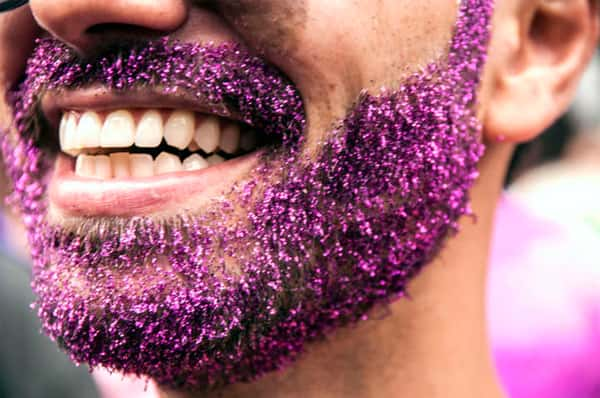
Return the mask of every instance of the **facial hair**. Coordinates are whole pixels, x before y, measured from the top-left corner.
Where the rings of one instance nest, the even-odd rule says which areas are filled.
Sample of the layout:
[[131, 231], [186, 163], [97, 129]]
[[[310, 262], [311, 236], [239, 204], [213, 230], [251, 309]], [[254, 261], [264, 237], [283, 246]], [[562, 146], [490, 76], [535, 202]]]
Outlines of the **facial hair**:
[[[254, 379], [292, 363], [307, 344], [332, 330], [366, 318], [374, 305], [385, 304], [406, 295], [406, 284], [437, 254], [445, 239], [457, 232], [459, 218], [470, 213], [468, 192], [477, 176], [477, 164], [483, 152], [475, 110], [478, 85], [485, 60], [492, 6], [490, 0], [464, 0], [448, 56], [436, 61], [395, 88], [373, 95], [363, 92], [345, 118], [327, 133], [315, 155], [303, 151], [305, 119], [300, 93], [277, 71], [235, 44], [208, 46], [160, 40], [133, 46], [101, 56], [93, 63], [82, 63], [70, 49], [51, 39], [41, 40], [29, 62], [24, 82], [14, 94], [16, 135], [4, 134], [2, 148], [14, 190], [12, 201], [23, 214], [33, 257], [33, 286], [44, 331], [71, 355], [74, 361], [149, 377], [170, 388], [206, 389]], [[83, 87], [90, 82], [100, 83], [116, 91], [161, 84], [167, 90], [195, 90], [195, 96], [236, 108], [244, 121], [281, 138], [282, 145], [266, 155], [249, 180], [239, 184], [198, 213], [181, 214], [165, 221], [146, 217], [99, 221], [73, 228], [49, 223], [47, 189], [52, 155], [40, 145], [39, 127], [35, 123], [40, 96], [43, 91]]]

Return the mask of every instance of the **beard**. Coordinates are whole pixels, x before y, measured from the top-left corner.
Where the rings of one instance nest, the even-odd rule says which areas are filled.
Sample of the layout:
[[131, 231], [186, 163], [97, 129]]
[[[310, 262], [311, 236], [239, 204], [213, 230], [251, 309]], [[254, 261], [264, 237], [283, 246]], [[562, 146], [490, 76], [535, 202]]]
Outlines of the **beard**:
[[[448, 55], [405, 80], [397, 88], [374, 95], [362, 93], [344, 119], [335, 124], [311, 153], [304, 146], [305, 115], [299, 93], [279, 72], [236, 45], [203, 46], [160, 40], [126, 47], [99, 57], [94, 63], [81, 61], [70, 49], [51, 39], [41, 40], [29, 62], [24, 82], [14, 94], [16, 135], [4, 135], [2, 148], [14, 190], [12, 201], [23, 214], [33, 257], [33, 286], [44, 331], [77, 362], [150, 377], [171, 388], [204, 389], [255, 379], [270, 371], [284, 368], [301, 354], [306, 343], [319, 338], [334, 329], [368, 318], [369, 309], [405, 296], [407, 283], [436, 255], [447, 237], [457, 232], [459, 217], [470, 214], [468, 193], [477, 175], [477, 164], [483, 152], [475, 110], [477, 90], [485, 58], [491, 12], [490, 1], [472, 0], [464, 1]], [[43, 119], [36, 116], [40, 97], [44, 91], [83, 87], [93, 81], [119, 92], [146, 84], [163, 86], [167, 92], [189, 90], [214, 104], [227, 103], [248, 123], [280, 139], [280, 145], [268, 149], [249, 179], [238, 184], [200, 210], [162, 219], [147, 217], [78, 220], [70, 223], [53, 223], [48, 216], [47, 185], [54, 155], [43, 143]]]

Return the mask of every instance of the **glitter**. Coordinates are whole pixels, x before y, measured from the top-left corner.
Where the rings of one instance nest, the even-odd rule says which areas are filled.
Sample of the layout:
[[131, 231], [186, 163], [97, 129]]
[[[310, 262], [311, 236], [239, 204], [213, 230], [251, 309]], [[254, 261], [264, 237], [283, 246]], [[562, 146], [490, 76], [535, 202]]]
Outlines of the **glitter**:
[[[449, 55], [406, 80], [400, 87], [373, 95], [363, 92], [350, 113], [326, 137], [314, 159], [303, 152], [305, 117], [299, 92], [275, 70], [235, 45], [203, 46], [159, 40], [101, 58], [93, 64], [80, 65], [69, 49], [50, 39], [40, 40], [28, 67], [25, 81], [15, 96], [16, 135], [3, 135], [2, 148], [14, 190], [10, 200], [23, 214], [34, 264], [32, 285], [38, 297], [37, 308], [45, 332], [70, 354], [73, 361], [151, 377], [161, 384], [176, 388], [203, 389], [255, 379], [268, 372], [286, 367], [303, 352], [305, 344], [340, 326], [366, 319], [370, 309], [405, 296], [407, 283], [435, 256], [447, 237], [457, 232], [459, 217], [469, 213], [468, 192], [477, 176], [477, 164], [483, 152], [479, 123], [475, 117], [476, 95], [486, 53], [492, 9], [491, 0], [465, 0], [462, 5]], [[282, 138], [283, 145], [262, 160], [250, 181], [238, 185], [197, 214], [179, 214], [167, 223], [144, 217], [98, 222], [88, 231], [85, 225], [74, 231], [49, 224], [46, 217], [48, 172], [52, 157], [36, 145], [38, 131], [32, 124], [42, 90], [84, 87], [91, 80], [119, 91], [143, 85], [162, 85], [167, 93], [194, 89], [196, 97], [235, 108], [247, 123]]]

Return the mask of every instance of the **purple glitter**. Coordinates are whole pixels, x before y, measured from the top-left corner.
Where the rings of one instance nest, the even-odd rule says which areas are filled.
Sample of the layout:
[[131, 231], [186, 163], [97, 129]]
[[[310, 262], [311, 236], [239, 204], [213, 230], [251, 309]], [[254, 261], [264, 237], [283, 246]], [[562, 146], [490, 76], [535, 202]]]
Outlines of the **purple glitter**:
[[[400, 88], [374, 96], [363, 93], [345, 120], [327, 136], [314, 160], [302, 151], [305, 120], [299, 93], [278, 72], [236, 45], [202, 46], [160, 40], [124, 53], [103, 57], [93, 64], [80, 65], [71, 50], [52, 40], [41, 40], [27, 68], [26, 79], [16, 96], [16, 135], [4, 135], [2, 148], [14, 189], [12, 201], [23, 214], [34, 261], [34, 289], [39, 298], [36, 304], [46, 333], [68, 351], [74, 361], [149, 377], [174, 388], [203, 389], [255, 379], [267, 372], [283, 368], [300, 355], [306, 342], [322, 337], [328, 331], [365, 318], [375, 304], [384, 304], [405, 295], [406, 284], [438, 251], [446, 238], [457, 231], [457, 219], [469, 212], [468, 192], [477, 176], [477, 163], [483, 152], [474, 110], [481, 72], [484, 64], [492, 9], [491, 0], [465, 0], [462, 5], [448, 58], [409, 78]], [[49, 224], [46, 215], [48, 173], [53, 155], [37, 147], [36, 111], [43, 90], [82, 87], [88, 82], [99, 82], [116, 90], [127, 90], [141, 84], [163, 84], [170, 93], [182, 88], [217, 105], [223, 101], [238, 110], [243, 119], [268, 133], [283, 136], [283, 146], [264, 157], [250, 181], [240, 184], [199, 214], [180, 215], [167, 224], [143, 217], [94, 223], [95, 228], [71, 230]]]

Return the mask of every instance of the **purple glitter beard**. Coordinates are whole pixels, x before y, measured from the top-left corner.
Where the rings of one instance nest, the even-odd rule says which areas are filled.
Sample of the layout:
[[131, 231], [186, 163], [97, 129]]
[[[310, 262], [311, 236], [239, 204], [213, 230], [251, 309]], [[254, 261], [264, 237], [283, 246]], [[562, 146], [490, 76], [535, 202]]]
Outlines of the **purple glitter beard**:
[[[77, 65], [72, 53], [55, 41], [41, 40], [27, 68], [27, 77], [16, 97], [16, 136], [4, 135], [2, 147], [14, 189], [12, 200], [24, 214], [34, 263], [34, 288], [44, 331], [69, 352], [73, 360], [128, 373], [147, 375], [170, 387], [199, 389], [252, 380], [270, 371], [283, 368], [300, 355], [305, 344], [331, 330], [365, 318], [376, 303], [387, 303], [404, 295], [407, 282], [435, 255], [446, 237], [456, 232], [458, 218], [469, 213], [468, 192], [477, 175], [476, 166], [484, 150], [479, 141], [480, 126], [474, 115], [476, 93], [485, 58], [492, 7], [491, 0], [465, 0], [461, 7], [456, 31], [447, 62], [433, 64], [406, 81], [398, 90], [373, 96], [363, 93], [353, 111], [327, 136], [316, 161], [309, 161], [301, 151], [304, 116], [299, 95], [277, 72], [235, 46], [202, 47], [159, 40], [124, 57], [110, 56], [93, 65]], [[38, 96], [43, 89], [82, 86], [88, 81], [101, 82], [119, 91], [143, 82], [198, 90], [197, 95], [233, 103], [247, 121], [270, 133], [284, 135], [283, 149], [260, 165], [254, 180], [240, 185], [199, 215], [180, 216], [169, 226], [141, 216], [123, 222], [115, 231], [100, 227], [93, 233], [77, 233], [49, 225], [46, 218], [49, 155], [36, 146], [32, 115], [36, 112]], [[237, 208], [251, 209], [240, 218]]]

